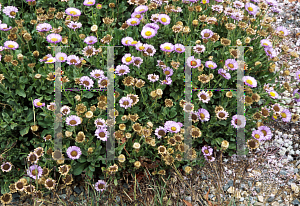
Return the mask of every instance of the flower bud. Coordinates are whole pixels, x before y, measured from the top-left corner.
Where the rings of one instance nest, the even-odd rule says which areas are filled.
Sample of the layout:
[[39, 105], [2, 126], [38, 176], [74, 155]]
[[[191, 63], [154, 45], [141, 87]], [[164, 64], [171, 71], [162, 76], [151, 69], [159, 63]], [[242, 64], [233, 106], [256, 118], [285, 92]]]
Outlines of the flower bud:
[[65, 134], [66, 137], [71, 137], [72, 136], [72, 132], [68, 131], [66, 131]]
[[221, 144], [221, 146], [222, 150], [226, 150], [228, 148], [229, 144], [229, 142], [227, 140], [223, 140]]

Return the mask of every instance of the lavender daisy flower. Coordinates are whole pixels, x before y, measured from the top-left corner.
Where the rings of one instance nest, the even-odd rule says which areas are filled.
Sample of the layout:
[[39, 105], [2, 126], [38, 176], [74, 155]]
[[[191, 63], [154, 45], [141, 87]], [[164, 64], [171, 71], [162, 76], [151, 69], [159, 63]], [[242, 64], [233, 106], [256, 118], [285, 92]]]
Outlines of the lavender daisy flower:
[[218, 72], [218, 74], [222, 75], [225, 79], [230, 79], [231, 77], [231, 76], [228, 72], [227, 74], [225, 69], [219, 69]]
[[45, 63], [48, 64], [55, 63], [56, 62], [56, 58], [52, 57], [50, 57], [50, 59], [49, 57]]
[[194, 52], [195, 52], [199, 54], [200, 53], [204, 53], [205, 51], [205, 46], [203, 45], [197, 45], [193, 47]]
[[84, 43], [91, 45], [96, 43], [97, 42], [97, 38], [94, 36], [89, 36], [84, 39]]
[[164, 14], [160, 14], [159, 18], [159, 22], [164, 25], [166, 25], [170, 24], [171, 19], [170, 18], [168, 15]]
[[86, 6], [91, 6], [95, 5], [95, 0], [86, 0], [82, 3]]
[[134, 57], [133, 64], [133, 65], [138, 67], [139, 68], [141, 67], [139, 66], [143, 63], [143, 59], [140, 57]]
[[166, 77], [166, 79], [162, 81], [161, 80], [161, 85], [165, 84], [170, 85], [171, 85], [172, 81], [172, 79], [170, 77]]
[[230, 17], [235, 20], [238, 21], [239, 21], [243, 20], [244, 16], [244, 15], [239, 12], [236, 12], [232, 13]]
[[300, 70], [295, 73], [295, 77], [297, 81], [300, 81]]
[[234, 128], [244, 128], [246, 124], [246, 120], [245, 116], [241, 115], [235, 115], [232, 117], [231, 124]]
[[151, 28], [147, 27], [145, 28], [144, 28], [141, 32], [142, 37], [146, 39], [149, 39], [155, 36], [157, 32], [155, 32], [157, 31]]
[[126, 109], [132, 106], [133, 100], [131, 98], [127, 97], [122, 97], [119, 101], [120, 106]]
[[141, 13], [134, 12], [131, 14], [131, 18], [139, 18], [137, 19], [142, 20], [143, 16]]
[[140, 24], [140, 20], [137, 18], [130, 18], [125, 22], [130, 26], [135, 26]]
[[159, 77], [158, 75], [153, 74], [149, 74], [148, 76], [148, 80], [152, 82], [154, 82], [158, 81]]
[[89, 88], [93, 87], [94, 82], [93, 81], [92, 79], [87, 76], [83, 76], [78, 80], [80, 81], [80, 85], [86, 86], [84, 87], [87, 89], [91, 89]]
[[174, 45], [175, 49], [174, 47], [174, 52], [181, 53], [185, 52], [185, 48], [184, 45], [180, 44], [176, 44]]
[[43, 62], [47, 61], [48, 58], [52, 58], [54, 57], [50, 54], [46, 55], [43, 59], [38, 60], [41, 62]]
[[298, 96], [298, 99], [296, 94], [300, 95], [300, 92], [297, 91], [300, 89], [296, 89], [295, 91], [294, 89], [293, 96], [295, 96], [297, 97], [293, 100], [296, 102], [300, 102], [300, 96]]
[[160, 27], [159, 26], [158, 24], [154, 23], [148, 23], [142, 28], [144, 28], [148, 27], [153, 29], [157, 31]]
[[172, 76], [174, 72], [172, 71], [174, 70], [169, 67], [167, 67], [163, 69], [163, 73], [168, 77]]
[[4, 47], [6, 47], [8, 49], [17, 50], [15, 49], [19, 48], [19, 46], [17, 42], [13, 41], [5, 41], [4, 43]]
[[38, 32], [47, 32], [51, 30], [52, 28], [52, 26], [48, 23], [41, 23], [37, 25], [36, 28]]
[[204, 146], [204, 148], [203, 146], [201, 150], [204, 156], [211, 156], [213, 153], [213, 149], [209, 146]]
[[273, 58], [277, 56], [277, 55], [275, 51], [272, 47], [264, 47], [264, 50], [268, 57], [269, 56], [271, 58]]
[[210, 97], [208, 93], [204, 91], [202, 91], [197, 94], [197, 95], [200, 101], [202, 101], [204, 103], [208, 103], [210, 101]]
[[247, 10], [249, 14], [255, 16], [256, 15], [258, 11], [258, 7], [255, 5], [251, 3], [246, 3], [245, 6], [246, 11]]
[[69, 55], [67, 58], [67, 64], [72, 65], [77, 65], [81, 63], [81, 62], [80, 58], [74, 55]]
[[272, 47], [272, 43], [267, 39], [263, 39], [260, 41], [261, 45], [261, 46], [266, 47]]
[[225, 61], [225, 65], [228, 66], [226, 67], [233, 71], [238, 69], [238, 62], [234, 59], [228, 59]]
[[209, 112], [205, 109], [203, 108], [199, 108], [201, 109], [198, 109], [197, 115], [199, 119], [201, 122], [208, 121], [209, 121], [210, 117], [210, 116]]
[[104, 188], [106, 188], [106, 184], [105, 181], [101, 180], [98, 180], [97, 184], [96, 182], [94, 186], [97, 191], [100, 191], [102, 192], [107, 189]]
[[245, 76], [244, 75], [243, 80], [246, 85], [251, 87], [252, 88], [256, 87], [257, 86], [257, 82], [253, 77], [249, 76]]
[[51, 102], [50, 105], [47, 105], [47, 109], [51, 111], [55, 111], [56, 107], [55, 103], [53, 102]]
[[66, 105], [64, 105], [60, 110], [60, 112], [63, 114], [61, 115], [66, 115], [70, 114], [70, 107]]
[[109, 137], [109, 133], [105, 127], [97, 127], [96, 131], [95, 132], [95, 136], [102, 141], [107, 141], [108, 137]]
[[11, 25], [10, 27], [7, 27], [7, 24], [0, 24], [0, 30], [4, 31], [8, 31], [12, 29]]
[[167, 134], [167, 131], [164, 127], [160, 126], [157, 128], [156, 127], [155, 134], [156, 135], [158, 139], [160, 139]]
[[145, 53], [150, 56], [153, 56], [156, 52], [156, 50], [154, 46], [153, 45], [145, 44], [144, 43], [145, 50], [144, 48], [144, 53]]
[[[205, 156], [207, 155], [204, 156], [207, 161], [212, 162], [216, 159], [215, 158], [211, 156]], [[217, 1], [218, 0], [216, 0], [216, 1]]]
[[258, 130], [254, 130], [252, 133], [252, 137], [260, 142], [265, 140], [264, 137], [264, 135], [262, 131]]
[[72, 21], [67, 25], [71, 30], [72, 28], [75, 32], [75, 30], [82, 27], [82, 24], [80, 22], [76, 22]]
[[139, 51], [144, 51], [145, 49], [145, 48], [144, 44], [139, 41], [135, 46], [135, 48]]
[[234, 1], [233, 4], [234, 7], [239, 9], [244, 8], [244, 3], [240, 1]]
[[199, 59], [195, 59], [194, 56], [189, 57], [187, 59], [187, 64], [190, 65], [188, 66], [192, 68], [196, 68], [200, 66], [201, 66], [201, 60]]
[[160, 14], [152, 14], [150, 20], [154, 22], [155, 23], [159, 22], [159, 18]]
[[136, 7], [134, 11], [136, 13], [141, 13], [139, 14], [144, 13], [148, 11], [148, 6], [143, 5], [139, 5], [141, 6]]
[[46, 103], [42, 103], [41, 104], [40, 99], [35, 99], [33, 102], [34, 106], [36, 107], [40, 107], [40, 108], [46, 105], [44, 104]]
[[280, 26], [276, 28], [276, 31], [285, 36], [289, 35], [290, 32], [284, 27], [282, 26]]
[[271, 6], [276, 6], [279, 4], [274, 0], [266, 0], [266, 3]]
[[134, 59], [132, 58], [135, 57], [130, 55], [132, 54], [129, 53], [127, 54], [125, 54], [122, 58], [122, 63], [127, 65], [131, 65], [129, 64], [133, 63]]
[[212, 37], [214, 33], [209, 29], [205, 29], [201, 31], [201, 34], [203, 39], [208, 39]]
[[160, 45], [160, 49], [165, 52], [170, 52], [174, 51], [174, 45], [170, 43], [165, 43]]
[[98, 79], [104, 76], [104, 71], [96, 69], [97, 70], [93, 70], [90, 74], [92, 78], [93, 76], [93, 78]]
[[76, 17], [74, 16], [80, 16], [81, 15], [81, 11], [75, 8], [71, 7], [72, 8], [67, 8], [65, 11], [66, 14], [72, 16]]
[[268, 92], [271, 98], [276, 99], [277, 99], [279, 95], [278, 94], [275, 90], [269, 90]]
[[5, 7], [4, 7], [3, 11], [2, 9], [3, 13], [4, 13], [11, 18], [15, 18], [16, 16], [17, 11], [18, 13], [18, 8], [14, 6], [7, 6]]
[[172, 121], [168, 121], [164, 124], [164, 128], [168, 131], [172, 133], [176, 133], [180, 132], [181, 126], [176, 122]]
[[209, 2], [209, 0], [201, 0], [201, 3], [204, 4], [208, 4]]
[[98, 128], [104, 128], [108, 125], [106, 125], [106, 121], [102, 118], [97, 118], [94, 122], [95, 126]]
[[30, 166], [27, 170], [27, 176], [28, 174], [31, 178], [36, 179], [36, 178], [38, 179], [42, 176], [43, 170], [40, 166], [36, 165], [34, 165]]
[[217, 64], [215, 62], [211, 61], [206, 61], [205, 63], [205, 67], [212, 69], [213, 69], [217, 68]]
[[82, 153], [80, 148], [76, 146], [70, 146], [67, 150], [66, 152], [69, 158], [73, 160], [78, 159], [79, 159]]
[[54, 43], [54, 44], [58, 43], [62, 41], [62, 36], [58, 34], [49, 34], [46, 38], [49, 43]]
[[133, 41], [133, 38], [131, 37], [124, 37], [123, 39], [122, 37], [121, 43], [125, 46], [130, 46], [132, 41]]
[[99, 87], [101, 88], [105, 88], [108, 84], [108, 77], [104, 77], [106, 76], [99, 78], [98, 83]]
[[59, 62], [66, 62], [67, 60], [67, 54], [60, 52], [56, 54], [56, 61]]
[[292, 114], [291, 116], [291, 114], [289, 110], [288, 109], [284, 109], [280, 114], [282, 118], [282, 121], [286, 122], [290, 122]]
[[218, 11], [216, 12], [222, 13], [223, 9], [223, 5], [212, 5], [212, 10], [214, 11]]
[[270, 128], [266, 126], [262, 126], [258, 127], [258, 131], [259, 129], [264, 135], [264, 139], [266, 140], [270, 140], [271, 139], [273, 135]]
[[223, 3], [225, 1], [223, 0], [214, 0], [219, 3]]
[[118, 76], [122, 76], [129, 73], [130, 71], [129, 67], [126, 65], [118, 65], [116, 68], [115, 72]]
[[273, 6], [272, 8], [271, 6], [271, 11], [274, 13], [279, 13], [283, 11], [283, 10], [278, 8], [278, 7]]
[[88, 58], [91, 56], [95, 55], [97, 50], [93, 47], [95, 46], [86, 46], [82, 51], [84, 56], [86, 56]]
[[77, 125], [81, 124], [81, 120], [78, 116], [74, 115], [70, 115], [70, 116], [66, 118], [66, 121], [67, 125], [73, 126], [77, 126]]

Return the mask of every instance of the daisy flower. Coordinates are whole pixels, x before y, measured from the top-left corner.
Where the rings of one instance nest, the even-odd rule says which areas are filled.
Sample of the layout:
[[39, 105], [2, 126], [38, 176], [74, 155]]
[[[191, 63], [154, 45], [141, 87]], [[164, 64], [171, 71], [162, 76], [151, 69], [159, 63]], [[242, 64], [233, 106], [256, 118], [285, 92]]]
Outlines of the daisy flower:
[[104, 88], [107, 87], [108, 83], [108, 77], [102, 76], [104, 77], [99, 78], [98, 83], [98, 84], [100, 88]]
[[143, 5], [139, 5], [141, 6], [136, 7], [134, 11], [136, 13], [141, 13], [139, 14], [144, 13], [148, 11], [148, 6]]
[[132, 43], [133, 39], [132, 37], [124, 37], [123, 39], [122, 37], [121, 43], [125, 46], [131, 46], [131, 41]]
[[71, 16], [80, 16], [81, 15], [81, 11], [75, 8], [67, 8], [65, 11], [65, 13]]
[[134, 57], [133, 60], [134, 58], [133, 63], [133, 65], [138, 67], [138, 69], [143, 62], [143, 59], [140, 57]]
[[158, 24], [154, 23], [147, 23], [143, 28], [149, 27], [157, 31], [160, 27], [159, 26]]
[[148, 80], [152, 82], [155, 82], [159, 80], [159, 76], [154, 74], [149, 74], [148, 76]]
[[268, 57], [269, 56], [271, 58], [273, 58], [277, 56], [277, 55], [275, 51], [272, 47], [264, 47], [264, 50]]
[[165, 43], [160, 45], [160, 49], [165, 52], [170, 52], [174, 51], [174, 45], [170, 43]]
[[246, 11], [247, 10], [249, 14], [255, 16], [256, 15], [258, 11], [258, 7], [255, 5], [251, 3], [246, 3], [245, 6]]
[[189, 57], [187, 59], [187, 64], [190, 65], [188, 66], [192, 68], [196, 68], [200, 66], [201, 66], [201, 60], [199, 59], [195, 59], [194, 56]]
[[119, 101], [120, 106], [126, 109], [132, 106], [133, 100], [131, 98], [127, 97], [122, 97]]
[[227, 73], [225, 69], [219, 69], [218, 72], [218, 74], [222, 75], [225, 79], [230, 79], [231, 77], [230, 73]]
[[82, 3], [86, 6], [91, 6], [95, 5], [95, 0], [86, 0]]
[[131, 14], [131, 18], [139, 18], [137, 19], [142, 20], [143, 16], [141, 13], [134, 12]]
[[210, 97], [208, 93], [209, 92], [202, 91], [197, 94], [197, 95], [200, 101], [202, 101], [204, 103], [208, 103], [210, 101]]
[[86, 56], [88, 58], [91, 56], [95, 55], [97, 50], [93, 47], [95, 46], [86, 46], [88, 47], [84, 47], [84, 49], [82, 51], [84, 56]]
[[290, 32], [283, 26], [280, 26], [276, 28], [276, 31], [281, 34], [285, 36], [289, 35]]
[[13, 41], [5, 41], [4, 43], [4, 47], [6, 47], [8, 49], [17, 50], [15, 49], [19, 48], [19, 46], [17, 42]]
[[257, 130], [260, 130], [264, 135], [263, 139], [264, 138], [266, 140], [270, 140], [271, 139], [273, 135], [270, 128], [266, 126], [261, 126], [257, 128], [259, 129]]
[[170, 77], [166, 77], [166, 79], [162, 81], [161, 80], [161, 85], [165, 84], [170, 85], [171, 85], [172, 81], [172, 79]]
[[3, 162], [3, 164], [1, 166], [1, 170], [4, 172], [9, 172], [12, 168], [13, 165], [9, 162]]
[[283, 12], [283, 10], [278, 8], [278, 7], [273, 6], [272, 8], [271, 6], [271, 11], [274, 13], [279, 13]]
[[47, 32], [51, 30], [52, 28], [52, 26], [48, 23], [40, 23], [42, 24], [38, 24], [36, 27], [37, 31], [40, 32]]
[[49, 57], [45, 63], [47, 64], [54, 63], [56, 62], [56, 58], [52, 57], [50, 57], [50, 59]]
[[86, 86], [84, 87], [87, 89], [91, 89], [89, 88], [93, 87], [94, 82], [93, 81], [92, 79], [87, 76], [83, 76], [78, 80], [80, 81], [80, 85]]
[[82, 24], [80, 22], [76, 22], [72, 21], [67, 25], [71, 30], [72, 28], [75, 32], [75, 30], [82, 27]]
[[57, 62], [64, 62], [68, 60], [66, 60], [67, 58], [67, 54], [60, 52], [58, 53], [57, 53], [55, 57]]
[[279, 95], [278, 94], [275, 90], [272, 90], [268, 91], [268, 92], [271, 98], [276, 99], [277, 99]]
[[163, 73], [168, 77], [172, 76], [174, 72], [172, 71], [174, 70], [169, 67], [167, 67], [163, 69]]
[[45, 103], [41, 103], [40, 100], [41, 99], [35, 99], [33, 102], [34, 106], [37, 107], [41, 107], [45, 106]]
[[243, 20], [244, 16], [244, 15], [239, 12], [233, 12], [230, 17], [235, 20], [238, 21], [239, 21]]
[[213, 69], [217, 68], [217, 64], [215, 62], [211, 61], [206, 61], [205, 64], [206, 67], [212, 69]]
[[98, 180], [97, 184], [96, 182], [94, 186], [97, 191], [101, 191], [101, 192], [107, 189], [104, 188], [106, 188], [106, 184], [105, 181], [101, 180]]
[[15, 18], [16, 16], [17, 11], [18, 13], [18, 8], [14, 6], [7, 6], [5, 7], [4, 7], [3, 11], [2, 9], [3, 13], [4, 13], [11, 18]]
[[164, 128], [168, 131], [172, 133], [176, 133], [180, 132], [181, 126], [181, 125], [174, 121], [168, 121], [164, 124]]
[[125, 22], [130, 26], [135, 26], [140, 24], [140, 20], [137, 18], [130, 18]]
[[102, 4], [99, 4], [99, 2], [96, 6], [97, 9], [101, 9], [102, 8]]
[[238, 62], [234, 59], [228, 59], [225, 61], [225, 65], [228, 66], [226, 67], [233, 71], [238, 69]]
[[264, 135], [262, 131], [258, 130], [254, 130], [252, 133], [252, 137], [260, 142], [265, 140], [264, 137]]
[[282, 106], [281, 106], [277, 103], [276, 103], [272, 106], [272, 110], [276, 113], [280, 113], [283, 109]]
[[62, 36], [58, 34], [49, 34], [46, 38], [49, 43], [54, 43], [54, 44], [58, 43], [62, 41]]
[[295, 73], [296, 80], [300, 81], [300, 70]]
[[69, 55], [67, 58], [67, 64], [72, 65], [77, 65], [81, 63], [81, 62], [80, 58], [74, 55]]
[[201, 150], [204, 156], [211, 156], [213, 153], [213, 149], [209, 146], [204, 146], [204, 148], [203, 146]]
[[141, 32], [142, 37], [146, 39], [149, 39], [155, 36], [157, 32], [155, 32], [157, 31], [151, 28], [147, 27], [145, 28], [144, 28]]
[[239, 9], [244, 8], [244, 3], [240, 1], [234, 1], [233, 4], [234, 7]]
[[225, 120], [226, 120], [229, 115], [229, 113], [227, 111], [223, 110], [219, 111], [218, 111], [216, 115], [218, 119]]
[[272, 47], [272, 43], [267, 39], [263, 39], [260, 41], [261, 45], [261, 46], [266, 47]]
[[164, 25], [166, 25], [170, 24], [171, 19], [170, 18], [168, 15], [164, 14], [160, 14], [159, 17], [159, 22]]
[[132, 54], [129, 53], [127, 54], [125, 54], [122, 58], [122, 63], [127, 65], [131, 65], [129, 64], [133, 63], [134, 59], [132, 58], [135, 57], [130, 55]]
[[231, 124], [234, 128], [244, 128], [246, 124], [246, 120], [245, 116], [241, 115], [235, 115], [232, 117]]
[[215, 11], [219, 12], [220, 14], [223, 10], [223, 5], [212, 5], [212, 10]]
[[47, 61], [48, 58], [52, 58], [54, 57], [50, 54], [47, 55], [43, 57], [44, 58], [39, 60], [40, 62], [44, 62]]
[[84, 43], [91, 45], [96, 43], [97, 42], [97, 38], [94, 36], [89, 36], [84, 39]]
[[69, 106], [63, 105], [65, 106], [61, 107], [60, 112], [63, 114], [61, 115], [66, 115], [70, 114], [70, 110]]
[[145, 53], [150, 56], [153, 56], [156, 52], [156, 50], [154, 46], [153, 45], [145, 44], [143, 45], [145, 46], [144, 53]]
[[0, 30], [4, 31], [8, 31], [12, 29], [12, 27], [11, 26], [9, 27], [8, 28], [7, 24], [0, 24]]
[[67, 125], [73, 126], [77, 126], [77, 125], [81, 124], [81, 120], [78, 116], [74, 115], [72, 115], [68, 117], [67, 116], [66, 121]]
[[105, 127], [98, 127], [95, 132], [95, 136], [99, 139], [103, 141], [107, 141], [109, 134], [109, 133]]
[[[207, 161], [213, 162], [215, 159], [215, 158], [211, 156], [205, 156], [207, 155], [204, 156]], [[218, 0], [216, 0], [216, 1], [217, 1]]]
[[155, 23], [159, 22], [159, 18], [160, 14], [152, 14], [150, 20], [154, 22]]
[[36, 165], [33, 165], [29, 167], [27, 171], [27, 176], [28, 174], [31, 178], [36, 179], [36, 178], [38, 179], [42, 176], [43, 170], [40, 166]]
[[98, 128], [104, 128], [108, 125], [106, 125], [106, 121], [105, 120], [101, 118], [97, 118], [94, 122], [95, 126]]
[[291, 114], [289, 110], [287, 109], [286, 109], [282, 110], [282, 112], [280, 114], [282, 118], [282, 121], [286, 122], [290, 122], [292, 114], [291, 116]]
[[167, 129], [163, 128], [165, 127], [159, 126], [157, 129], [156, 127], [155, 134], [159, 140], [160, 138], [161, 140], [161, 137], [165, 136], [167, 133]]
[[122, 76], [129, 73], [130, 71], [129, 67], [126, 65], [117, 65], [115, 72], [118, 76]]
[[210, 117], [210, 116], [209, 112], [205, 109], [204, 108], [200, 108], [199, 110], [198, 108], [198, 114], [197, 112], [198, 117], [201, 122], [208, 121], [209, 121]]
[[193, 47], [194, 52], [195, 52], [199, 54], [200, 53], [204, 53], [205, 51], [205, 46], [203, 45], [197, 45]]
[[295, 97], [296, 96], [296, 98], [294, 98], [294, 100], [296, 102], [300, 102], [300, 97], [298, 96], [298, 99], [296, 95], [297, 95], [297, 94], [300, 95], [300, 93], [299, 91], [298, 93], [299, 89], [295, 89], [297, 90], [294, 90], [293, 95]]
[[244, 75], [243, 80], [246, 85], [251, 87], [252, 88], [257, 86], [257, 82], [253, 77], [249, 76], [245, 76]]
[[208, 39], [212, 37], [214, 33], [209, 29], [205, 29], [201, 31], [201, 34], [203, 39]]
[[78, 159], [79, 159], [82, 153], [80, 148], [76, 146], [70, 146], [67, 150], [66, 152], [69, 158], [73, 160]]
[[144, 51], [145, 49], [145, 48], [144, 44], [139, 41], [136, 45], [135, 43], [135, 48], [139, 51]]
[[185, 52], [185, 48], [184, 45], [180, 44], [176, 44], [174, 45], [175, 49], [174, 47], [174, 52], [181, 53]]

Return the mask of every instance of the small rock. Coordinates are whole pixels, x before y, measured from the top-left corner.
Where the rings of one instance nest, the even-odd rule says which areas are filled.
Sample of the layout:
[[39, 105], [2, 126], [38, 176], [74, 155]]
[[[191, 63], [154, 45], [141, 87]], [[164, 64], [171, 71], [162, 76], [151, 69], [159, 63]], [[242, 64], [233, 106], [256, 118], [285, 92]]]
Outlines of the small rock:
[[298, 173], [299, 169], [297, 168], [295, 168], [294, 171], [294, 173]]
[[185, 199], [186, 200], [191, 202], [192, 200], [191, 196], [186, 196]]
[[259, 193], [260, 193], [260, 188], [256, 187], [255, 188], [256, 192]]
[[249, 181], [248, 182], [249, 187], [252, 187], [252, 183], [253, 182]]
[[279, 203], [278, 202], [274, 202], [270, 205], [275, 206], [279, 206]]
[[294, 205], [299, 205], [300, 203], [298, 199], [296, 199], [291, 203]]
[[65, 194], [61, 194], [63, 195], [59, 195], [59, 196], [61, 199], [65, 199], [67, 195]]
[[74, 190], [77, 194], [80, 194], [81, 192], [81, 190], [77, 187], [75, 187]]
[[70, 195], [69, 201], [74, 201], [75, 200], [75, 196], [74, 195]]
[[238, 200], [241, 202], [245, 201], [244, 200], [244, 197], [242, 197]]
[[285, 176], [286, 174], [287, 176], [287, 171], [283, 170], [282, 171], [281, 169], [280, 174]]
[[263, 196], [257, 196], [257, 198], [259, 202], [263, 202]]
[[270, 202], [274, 201], [275, 197], [274, 196], [270, 196], [267, 200], [269, 202]]
[[234, 187], [230, 186], [232, 187], [228, 187], [230, 188], [227, 190], [228, 193], [233, 194], [234, 192]]
[[120, 200], [120, 197], [118, 196], [116, 196], [116, 200], [119, 204]]

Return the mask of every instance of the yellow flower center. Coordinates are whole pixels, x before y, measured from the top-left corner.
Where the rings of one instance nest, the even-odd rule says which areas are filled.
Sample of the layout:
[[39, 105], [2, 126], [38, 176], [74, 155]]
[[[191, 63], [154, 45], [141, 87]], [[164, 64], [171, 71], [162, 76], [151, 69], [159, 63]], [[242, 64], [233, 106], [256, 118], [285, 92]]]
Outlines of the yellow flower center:
[[133, 44], [133, 45], [138, 43], [136, 42], [138, 41], [132, 41], [131, 44]]
[[251, 80], [247, 79], [249, 80], [246, 80], [247, 83], [251, 85], [253, 84]]
[[231, 68], [235, 67], [233, 65], [233, 64], [232, 65], [231, 63], [227, 65]]
[[133, 59], [131, 57], [127, 57], [125, 60], [128, 62], [129, 62]]
[[141, 12], [145, 10], [143, 9], [138, 10]]
[[197, 64], [197, 62], [195, 61], [191, 61], [191, 65], [194, 66], [198, 65]]
[[129, 44], [128, 43], [129, 40], [126, 40], [125, 43], [125, 44]]
[[55, 41], [54, 42], [58, 40], [57, 38], [51, 38], [51, 41]]
[[254, 135], [256, 139], [259, 139], [260, 137], [260, 135], [258, 134], [256, 134]]
[[165, 74], [168, 75], [171, 73], [169, 71], [165, 71]]
[[14, 45], [8, 45], [9, 48], [14, 48]]
[[171, 127], [172, 132], [173, 131], [176, 131], [176, 127]]
[[92, 5], [93, 3], [94, 2], [89, 2], [86, 4]]
[[64, 58], [62, 57], [59, 58], [60, 60], [64, 60]]
[[46, 62], [53, 62], [53, 59], [51, 59]]
[[249, 11], [253, 11], [253, 8], [251, 7], [248, 8]]
[[212, 68], [213, 68], [213, 65], [211, 64], [207, 67]]
[[136, 21], [131, 21], [131, 24], [136, 24], [138, 22]]
[[152, 32], [150, 31], [148, 31], [146, 32], [145, 33], [146, 36], [151, 36], [152, 34]]
[[77, 155], [77, 151], [72, 151], [71, 154], [71, 156], [76, 157]]
[[70, 14], [76, 15], [78, 13], [75, 11], [71, 11]]
[[274, 92], [270, 92], [270, 95], [274, 97], [276, 94]]
[[182, 49], [180, 48], [175, 49], [178, 51], [182, 51]]
[[203, 151], [206, 153], [207, 155], [209, 152], [207, 149]]
[[139, 18], [142, 16], [139, 14], [138, 14], [134, 17]]
[[139, 49], [142, 50], [146, 48], [144, 46], [140, 46]]
[[284, 31], [280, 31], [281, 34], [284, 35]]
[[298, 76], [299, 80], [300, 78], [300, 73]]
[[205, 116], [202, 112], [200, 115], [201, 120], [202, 119], [206, 118], [205, 117]]
[[284, 119], [285, 118], [288, 116], [284, 113], [281, 113], [281, 115]]
[[268, 46], [268, 44], [267, 43], [263, 43], [264, 46]]
[[273, 115], [273, 118], [276, 119], [277, 119], [277, 116]]
[[164, 48], [167, 50], [171, 50], [171, 47], [167, 46]]
[[206, 4], [206, 0], [203, 0], [203, 4]]
[[161, 18], [162, 23], [163, 22], [167, 22], [167, 19], [165, 18]]
[[40, 102], [37, 103], [38, 106], [42, 106], [42, 103]]

